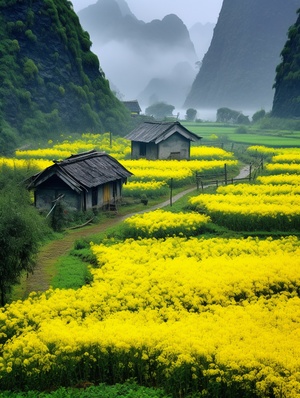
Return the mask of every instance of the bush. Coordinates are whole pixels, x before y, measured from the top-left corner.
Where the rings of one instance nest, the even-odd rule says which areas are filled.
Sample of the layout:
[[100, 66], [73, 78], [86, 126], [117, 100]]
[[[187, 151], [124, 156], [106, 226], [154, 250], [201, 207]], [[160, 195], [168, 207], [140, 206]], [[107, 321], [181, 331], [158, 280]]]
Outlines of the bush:
[[35, 64], [33, 60], [29, 59], [27, 59], [27, 60], [24, 64], [23, 72], [26, 77], [31, 79], [35, 77], [35, 76], [38, 72], [38, 68]]
[[187, 109], [186, 113], [185, 118], [187, 121], [194, 121], [196, 117], [197, 113], [197, 110], [192, 108], [188, 108], [190, 109]]
[[246, 134], [250, 131], [244, 126], [239, 126], [239, 127], [235, 129], [235, 133], [238, 134]]
[[265, 110], [261, 109], [263, 110], [260, 110], [254, 113], [252, 117], [252, 122], [255, 123], [259, 121], [260, 119], [264, 118], [266, 114]]
[[152, 105], [145, 109], [145, 114], [149, 116], [153, 116], [156, 119], [161, 120], [167, 117], [172, 116], [172, 113], [175, 108], [173, 105], [167, 104], [164, 102], [159, 102], [152, 104]]

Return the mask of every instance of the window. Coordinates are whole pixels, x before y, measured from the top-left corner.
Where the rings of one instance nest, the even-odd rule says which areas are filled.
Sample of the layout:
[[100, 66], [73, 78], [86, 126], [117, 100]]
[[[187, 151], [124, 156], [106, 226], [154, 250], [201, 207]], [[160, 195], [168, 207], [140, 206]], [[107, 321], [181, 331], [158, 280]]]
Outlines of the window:
[[146, 157], [146, 143], [140, 143], [140, 146], [139, 151], [141, 152], [138, 154], [142, 157]]
[[97, 206], [98, 202], [98, 189], [97, 187], [93, 187], [92, 190], [92, 206]]

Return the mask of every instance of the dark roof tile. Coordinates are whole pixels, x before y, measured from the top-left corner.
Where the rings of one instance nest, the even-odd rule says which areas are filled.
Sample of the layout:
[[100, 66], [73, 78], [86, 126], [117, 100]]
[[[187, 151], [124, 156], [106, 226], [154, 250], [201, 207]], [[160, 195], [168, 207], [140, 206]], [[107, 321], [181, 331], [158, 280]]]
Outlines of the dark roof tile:
[[116, 180], [125, 180], [132, 175], [132, 174], [115, 159], [106, 153], [93, 150], [92, 151], [86, 152], [71, 156], [65, 160], [57, 162], [38, 174], [34, 176], [30, 179], [29, 189], [39, 185], [50, 177], [51, 175], [56, 174], [66, 182], [70, 187], [79, 191], [101, 185]]
[[166, 139], [174, 133], [178, 133], [183, 136], [192, 141], [197, 141], [201, 138], [187, 129], [183, 126], [177, 121], [175, 122], [145, 122], [136, 128], [124, 137], [127, 139], [133, 141], [149, 143], [151, 142], [158, 143]]

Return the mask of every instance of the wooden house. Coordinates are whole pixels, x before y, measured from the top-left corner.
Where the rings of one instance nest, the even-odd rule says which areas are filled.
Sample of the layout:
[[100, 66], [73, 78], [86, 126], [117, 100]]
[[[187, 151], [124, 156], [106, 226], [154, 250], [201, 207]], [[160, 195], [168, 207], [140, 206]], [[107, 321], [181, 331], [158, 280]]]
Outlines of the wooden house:
[[63, 198], [63, 202], [69, 210], [86, 210], [94, 208], [108, 208], [115, 205], [121, 199], [122, 189], [123, 185], [132, 174], [115, 159], [109, 155], [105, 153], [93, 150], [86, 152], [71, 156], [63, 161], [58, 161], [46, 169], [30, 178], [29, 182], [28, 189], [34, 190], [34, 197], [35, 205], [38, 209], [45, 210], [50, 210], [58, 198]]
[[123, 101], [123, 104], [127, 107], [131, 114], [131, 116], [135, 116], [140, 115], [141, 111], [142, 111], [139, 104], [137, 100], [134, 100], [130, 101]]
[[177, 121], [174, 122], [145, 122], [128, 134], [125, 138], [131, 141], [131, 158], [134, 159], [145, 158], [150, 160], [163, 159], [179, 159], [190, 159], [190, 148], [191, 142], [196, 142], [201, 138], [184, 127]]

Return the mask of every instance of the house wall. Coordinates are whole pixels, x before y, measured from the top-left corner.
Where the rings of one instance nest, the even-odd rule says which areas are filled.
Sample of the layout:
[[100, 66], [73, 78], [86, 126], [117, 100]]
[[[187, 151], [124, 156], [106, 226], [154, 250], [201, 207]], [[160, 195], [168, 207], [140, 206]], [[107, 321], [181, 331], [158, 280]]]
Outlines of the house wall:
[[190, 159], [190, 141], [179, 134], [175, 133], [167, 139], [159, 143], [158, 148], [158, 159], [164, 159]]
[[132, 141], [131, 144], [131, 158], [133, 159], [137, 159], [141, 158], [140, 151], [140, 144], [141, 143]]
[[150, 160], [154, 160], [158, 159], [158, 146], [154, 143], [148, 143], [146, 146], [146, 159]]
[[154, 143], [144, 143], [132, 141], [131, 146], [131, 158], [136, 159], [145, 158], [149, 160], [153, 160], [160, 159], [164, 160], [171, 159], [183, 159], [190, 160], [190, 140], [186, 139], [182, 135], [175, 133], [165, 140], [159, 143], [158, 145]]
[[131, 158], [133, 159], [137, 159], [144, 158], [150, 160], [156, 160], [158, 155], [158, 148], [156, 144], [152, 143], [148, 143], [134, 142], [134, 140], [131, 144]]
[[63, 201], [70, 210], [79, 210], [81, 207], [81, 200], [80, 195], [76, 194], [76, 196], [73, 191], [67, 190], [41, 189], [37, 189], [35, 193], [35, 204], [38, 209], [43, 210], [50, 210], [54, 203], [53, 201], [61, 195], [64, 195]]
[[93, 203], [93, 193], [91, 189], [86, 193], [86, 210], [91, 209], [94, 207], [102, 207], [112, 203], [120, 201], [121, 197], [122, 185], [122, 180], [111, 182], [95, 188], [97, 189], [96, 196], [96, 203]]
[[116, 201], [120, 201], [122, 190], [122, 181], [120, 180], [96, 187], [80, 194], [73, 190], [61, 180], [55, 176], [49, 179], [35, 190], [35, 205], [38, 209], [48, 211], [52, 208], [55, 199], [62, 194], [64, 195], [63, 202], [66, 207], [71, 211], [89, 210], [95, 207], [102, 207]]
[[82, 197], [74, 191], [66, 184], [57, 177], [54, 177], [49, 179], [46, 183], [40, 185], [35, 191], [35, 205], [38, 209], [43, 210], [50, 210], [54, 204], [53, 201], [61, 195], [64, 195], [63, 201], [70, 210], [80, 210], [82, 205]]

